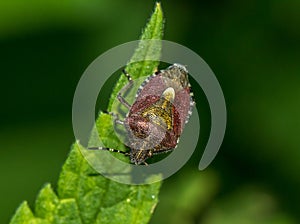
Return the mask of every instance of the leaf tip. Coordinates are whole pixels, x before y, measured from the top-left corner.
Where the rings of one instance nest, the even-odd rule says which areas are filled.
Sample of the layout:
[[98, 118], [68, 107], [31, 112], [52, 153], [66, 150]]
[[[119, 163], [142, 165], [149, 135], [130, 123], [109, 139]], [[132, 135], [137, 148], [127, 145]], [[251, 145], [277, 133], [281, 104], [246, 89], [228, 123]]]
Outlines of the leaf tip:
[[36, 200], [35, 205], [35, 213], [37, 217], [44, 218], [50, 220], [52, 220], [52, 211], [56, 209], [55, 208], [59, 202], [59, 200], [52, 188], [50, 183], [48, 183], [44, 185], [44, 186], [40, 191]]
[[34, 216], [29, 206], [27, 201], [23, 201], [20, 205], [18, 209], [16, 211], [10, 222], [10, 224], [18, 224], [25, 223], [30, 220], [34, 218]]
[[161, 6], [161, 2], [156, 2], [156, 9], [160, 11], [162, 11]]
[[80, 140], [78, 139], [77, 138], [75, 144], [80, 145]]

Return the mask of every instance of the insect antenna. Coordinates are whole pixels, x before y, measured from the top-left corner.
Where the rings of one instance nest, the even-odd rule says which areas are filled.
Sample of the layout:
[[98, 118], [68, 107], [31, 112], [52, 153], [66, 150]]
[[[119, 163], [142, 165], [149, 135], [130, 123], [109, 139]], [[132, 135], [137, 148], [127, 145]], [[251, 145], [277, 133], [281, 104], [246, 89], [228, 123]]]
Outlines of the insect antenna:
[[130, 154], [130, 153], [114, 149], [110, 148], [100, 147], [88, 147], [89, 150], [102, 150], [107, 151], [114, 152], [122, 154], [126, 156], [129, 156]]

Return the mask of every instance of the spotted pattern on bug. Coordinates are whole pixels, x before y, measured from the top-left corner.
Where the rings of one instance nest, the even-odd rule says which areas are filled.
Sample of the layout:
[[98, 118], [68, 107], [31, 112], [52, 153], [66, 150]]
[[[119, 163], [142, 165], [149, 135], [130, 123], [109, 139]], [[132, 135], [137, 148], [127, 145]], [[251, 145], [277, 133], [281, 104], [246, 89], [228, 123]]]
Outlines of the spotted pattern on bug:
[[[121, 96], [122, 90], [118, 93], [118, 100], [129, 109], [124, 121], [115, 122], [124, 126], [128, 136], [130, 152], [125, 152], [109, 148], [99, 147], [89, 147], [89, 149], [102, 150], [106, 150], [121, 153], [130, 157], [130, 162], [138, 165], [143, 164], [147, 165], [146, 160], [154, 155], [171, 151], [176, 148], [185, 125], [188, 121], [192, 113], [192, 108], [194, 105], [193, 94], [191, 90], [191, 86], [188, 79], [188, 72], [185, 66], [178, 64], [174, 64], [163, 70], [157, 71], [145, 80], [138, 89], [134, 103], [131, 105]], [[132, 84], [133, 81], [128, 73], [124, 72], [130, 84], [122, 88], [127, 90]]]

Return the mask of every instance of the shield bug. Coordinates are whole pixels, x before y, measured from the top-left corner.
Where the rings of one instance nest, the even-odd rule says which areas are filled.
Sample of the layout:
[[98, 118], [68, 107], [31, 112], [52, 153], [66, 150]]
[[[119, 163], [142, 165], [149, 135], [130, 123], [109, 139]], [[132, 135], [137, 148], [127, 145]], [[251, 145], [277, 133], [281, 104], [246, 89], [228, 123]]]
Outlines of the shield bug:
[[129, 82], [119, 93], [117, 98], [121, 103], [129, 109], [124, 121], [119, 120], [117, 115], [113, 114], [116, 123], [124, 126], [127, 134], [128, 140], [129, 152], [125, 152], [113, 149], [101, 147], [91, 147], [88, 149], [101, 150], [106, 150], [121, 153], [130, 157], [131, 163], [137, 164], [143, 164], [147, 165], [146, 160], [154, 155], [171, 151], [176, 148], [181, 134], [184, 128], [185, 123], [187, 123], [191, 113], [194, 102], [192, 95], [191, 87], [188, 78], [188, 72], [185, 66], [178, 64], [174, 64], [163, 70], [157, 71], [146, 79], [141, 85], [138, 90], [134, 101], [131, 106], [122, 95], [126, 91], [132, 86], [133, 81], [128, 73], [124, 72]]

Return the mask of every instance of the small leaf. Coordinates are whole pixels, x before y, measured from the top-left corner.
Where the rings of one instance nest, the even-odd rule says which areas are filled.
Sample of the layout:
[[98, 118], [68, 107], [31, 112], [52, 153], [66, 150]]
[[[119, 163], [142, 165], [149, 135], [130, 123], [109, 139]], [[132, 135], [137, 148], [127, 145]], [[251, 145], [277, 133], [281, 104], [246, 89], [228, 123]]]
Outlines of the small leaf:
[[53, 213], [55, 210], [59, 202], [59, 200], [55, 193], [53, 191], [50, 185], [51, 184], [46, 184], [45, 186], [40, 192], [36, 200], [35, 205], [35, 212], [36, 216], [47, 220], [51, 222], [53, 221], [54, 217], [53, 218]]
[[11, 224], [20, 223], [30, 222], [30, 221], [34, 219], [34, 216], [32, 212], [28, 206], [27, 202], [26, 201], [22, 203], [17, 210], [15, 215], [11, 221]]
[[26, 201], [22, 203], [17, 210], [14, 216], [11, 220], [10, 224], [50, 224], [50, 222], [35, 217], [33, 214]]

